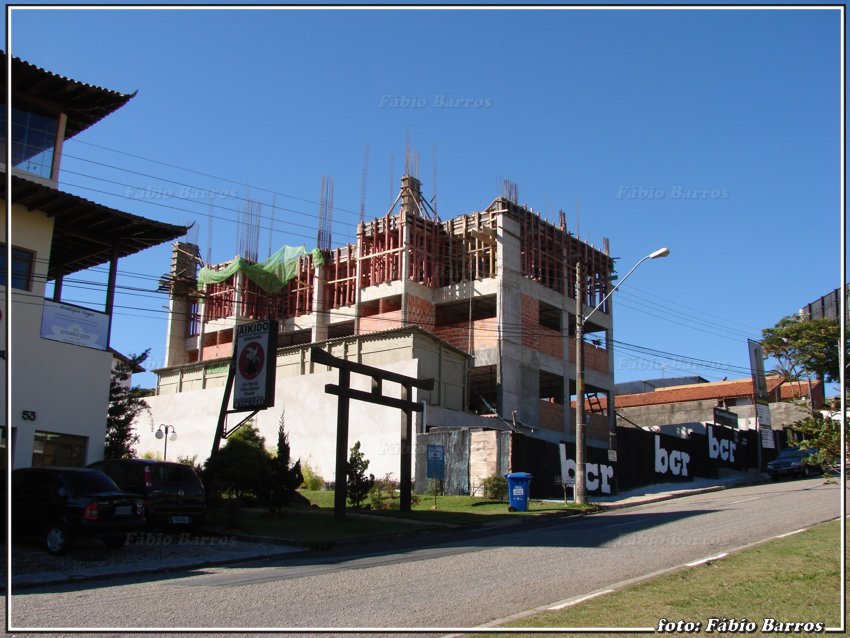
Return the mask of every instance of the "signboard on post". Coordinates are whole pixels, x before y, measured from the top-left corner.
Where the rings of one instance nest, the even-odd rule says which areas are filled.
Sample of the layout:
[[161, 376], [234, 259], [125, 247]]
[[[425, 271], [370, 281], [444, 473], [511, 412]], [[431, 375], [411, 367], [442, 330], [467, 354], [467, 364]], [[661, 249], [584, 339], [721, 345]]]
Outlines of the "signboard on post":
[[109, 315], [86, 308], [66, 303], [58, 303], [45, 299], [43, 308], [41, 329], [40, 334], [41, 338], [62, 342], [67, 344], [86, 347], [105, 351], [108, 346], [109, 322]]
[[769, 406], [767, 402], [758, 401], [756, 404], [756, 411], [758, 428], [760, 433], [762, 447], [766, 449], [774, 449], [775, 446], [771, 422]]
[[439, 480], [445, 480], [445, 448], [443, 445], [427, 444], [427, 478]]
[[738, 415], [734, 412], [718, 407], [714, 407], [714, 421], [715, 425], [730, 427], [737, 429], [738, 427]]
[[764, 369], [764, 355], [761, 343], [748, 339], [748, 345], [749, 355], [754, 392], [755, 399], [762, 399], [766, 401], [768, 398], [768, 393]]
[[276, 360], [278, 325], [277, 321], [267, 320], [237, 326], [234, 353], [235, 374], [233, 392], [233, 411], [250, 411], [272, 407], [274, 403], [274, 393], [276, 370]]

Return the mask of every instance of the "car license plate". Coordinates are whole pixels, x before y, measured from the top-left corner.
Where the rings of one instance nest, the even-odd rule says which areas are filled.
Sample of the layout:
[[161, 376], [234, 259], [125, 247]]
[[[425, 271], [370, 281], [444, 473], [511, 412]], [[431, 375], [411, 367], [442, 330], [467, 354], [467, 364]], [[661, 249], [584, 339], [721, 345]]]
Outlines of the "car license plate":
[[173, 516], [169, 519], [171, 524], [190, 524], [190, 516]]
[[118, 505], [115, 509], [115, 516], [129, 516], [131, 513], [131, 505]]

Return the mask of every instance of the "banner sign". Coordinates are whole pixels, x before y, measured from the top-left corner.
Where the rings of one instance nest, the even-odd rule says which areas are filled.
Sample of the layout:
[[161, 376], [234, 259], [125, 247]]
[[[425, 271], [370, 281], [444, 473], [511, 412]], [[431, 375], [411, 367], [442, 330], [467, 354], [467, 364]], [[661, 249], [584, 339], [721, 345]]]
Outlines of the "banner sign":
[[44, 300], [40, 335], [42, 338], [99, 350], [106, 350], [108, 346], [107, 340], [109, 331], [109, 315], [78, 306], [65, 303], [58, 303], [48, 300]]
[[445, 480], [445, 448], [443, 445], [427, 444], [427, 478], [439, 480]]
[[738, 444], [737, 443], [738, 432], [731, 432], [727, 429], [721, 428], [715, 428], [709, 425], [707, 428], [707, 443], [709, 460], [720, 466], [729, 467], [738, 467], [740, 463], [736, 456]]
[[756, 402], [756, 411], [757, 421], [760, 426], [765, 426], [769, 427], [772, 425], [771, 420], [769, 405], [763, 402]]
[[236, 326], [234, 357], [235, 374], [233, 393], [233, 411], [250, 411], [274, 406], [274, 396], [278, 326], [278, 321], [268, 320]]
[[738, 427], [738, 415], [734, 412], [718, 407], [714, 407], [714, 422], [716, 425], [729, 427], [737, 429]]
[[750, 363], [754, 392], [754, 396], [758, 399], [768, 400], [768, 394], [764, 368], [764, 357], [762, 347], [760, 343], [752, 340], [748, 340], [748, 346]]
[[[588, 447], [586, 451], [585, 472], [585, 486], [588, 494], [595, 494], [609, 495], [613, 493], [615, 467], [613, 463], [605, 463], [602, 459], [607, 457], [607, 451]], [[566, 485], [575, 485], [577, 464], [574, 459], [575, 443], [569, 443], [570, 449], [566, 449], [568, 444], [560, 443], [561, 484]]]

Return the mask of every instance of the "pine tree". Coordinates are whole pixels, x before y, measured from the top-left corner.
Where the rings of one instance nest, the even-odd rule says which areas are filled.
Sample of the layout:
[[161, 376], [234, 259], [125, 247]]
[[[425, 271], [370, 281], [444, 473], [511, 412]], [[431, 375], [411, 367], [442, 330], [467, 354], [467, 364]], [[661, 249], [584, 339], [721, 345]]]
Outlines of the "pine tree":
[[365, 500], [375, 483], [375, 475], [369, 474], [367, 479], [366, 472], [370, 463], [369, 459], [365, 459], [363, 454], [360, 450], [361, 445], [358, 440], [351, 449], [346, 471], [346, 485], [348, 498], [354, 507], [360, 507], [360, 504]]
[[291, 452], [287, 434], [285, 430], [285, 414], [281, 413], [278, 430], [277, 455], [271, 459], [272, 467], [272, 486], [270, 491], [269, 506], [272, 510], [291, 505], [296, 496], [296, 491], [303, 482], [300, 459], [290, 468]]
[[139, 441], [139, 435], [135, 433], [133, 423], [139, 413], [150, 410], [147, 402], [142, 398], [144, 391], [137, 386], [132, 388], [129, 383], [134, 369], [142, 364], [148, 357], [150, 348], [138, 355], [130, 355], [127, 360], [119, 359], [113, 370], [110, 385], [109, 405], [107, 415], [104, 457], [108, 459], [118, 459], [131, 458], [135, 455], [134, 445]]

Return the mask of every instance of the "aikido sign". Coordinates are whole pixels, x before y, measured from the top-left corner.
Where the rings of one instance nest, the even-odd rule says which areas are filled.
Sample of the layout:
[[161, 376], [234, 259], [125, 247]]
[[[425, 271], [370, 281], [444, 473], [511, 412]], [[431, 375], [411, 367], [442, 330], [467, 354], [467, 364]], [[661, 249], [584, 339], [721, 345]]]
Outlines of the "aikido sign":
[[237, 327], [234, 354], [235, 379], [233, 391], [233, 411], [257, 410], [274, 406], [274, 396], [278, 323], [270, 320], [241, 325]]

